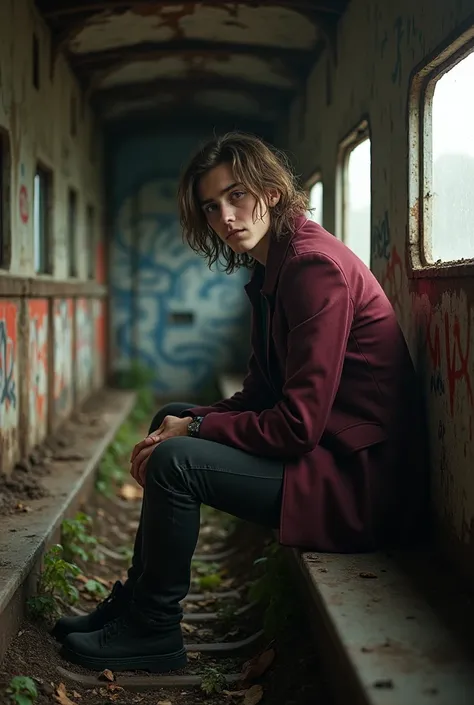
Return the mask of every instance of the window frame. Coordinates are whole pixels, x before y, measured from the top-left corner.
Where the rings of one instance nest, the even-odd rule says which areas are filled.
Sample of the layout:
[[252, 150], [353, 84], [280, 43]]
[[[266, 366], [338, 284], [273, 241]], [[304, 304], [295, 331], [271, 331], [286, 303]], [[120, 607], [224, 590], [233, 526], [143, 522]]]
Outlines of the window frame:
[[306, 180], [305, 185], [305, 189], [309, 200], [310, 198], [312, 189], [316, 184], [321, 183], [323, 189], [322, 210], [322, 222], [319, 224], [324, 228], [324, 183], [322, 170], [318, 169]]
[[[54, 246], [53, 237], [53, 214], [54, 192], [54, 174], [52, 169], [41, 160], [37, 160], [33, 177], [33, 252], [34, 277], [52, 276], [54, 268], [54, 254], [53, 250]], [[37, 271], [35, 261], [35, 239], [34, 234], [35, 222], [34, 224], [35, 194], [34, 181], [38, 172], [45, 178], [45, 188], [46, 192], [44, 202], [46, 230], [45, 239], [46, 247], [45, 264], [44, 269]]]
[[[79, 248], [78, 237], [79, 227], [78, 229], [79, 206], [79, 190], [73, 186], [69, 185], [67, 189], [67, 228], [66, 233], [67, 251], [68, 255], [67, 260], [67, 273], [66, 275], [68, 279], [79, 279], [79, 274], [78, 250]], [[74, 221], [73, 228], [71, 228], [71, 197], [74, 196]], [[71, 241], [71, 232], [73, 236]]]
[[[356, 126], [339, 142], [338, 149], [336, 171], [336, 205], [335, 234], [337, 238], [346, 244], [347, 227], [347, 210], [346, 195], [348, 191], [348, 165], [350, 154], [361, 144], [368, 139], [370, 143], [372, 155], [372, 138], [370, 122], [368, 116], [363, 116]], [[370, 203], [370, 224], [369, 228], [370, 244], [370, 262], [369, 267], [372, 268], [373, 261], [372, 252], [372, 158], [371, 160], [371, 175], [370, 182], [371, 186]]]
[[446, 42], [415, 68], [411, 75], [408, 105], [408, 227], [409, 253], [409, 276], [417, 278], [434, 277], [472, 276], [474, 272], [474, 258], [436, 263], [427, 260], [426, 254], [431, 224], [432, 156], [432, 101], [436, 84], [441, 77], [474, 51], [474, 34], [473, 17], [467, 30], [450, 36]]
[[11, 265], [12, 243], [11, 210], [11, 190], [12, 166], [10, 137], [9, 132], [0, 126], [0, 234], [0, 272], [6, 272], [10, 270]]
[[[97, 277], [97, 268], [96, 253], [95, 251], [97, 243], [96, 206], [89, 201], [86, 205], [86, 226], [87, 250], [91, 253], [87, 259], [87, 266], [86, 277], [88, 281], [95, 281]], [[92, 230], [91, 232], [90, 225], [92, 221]]]

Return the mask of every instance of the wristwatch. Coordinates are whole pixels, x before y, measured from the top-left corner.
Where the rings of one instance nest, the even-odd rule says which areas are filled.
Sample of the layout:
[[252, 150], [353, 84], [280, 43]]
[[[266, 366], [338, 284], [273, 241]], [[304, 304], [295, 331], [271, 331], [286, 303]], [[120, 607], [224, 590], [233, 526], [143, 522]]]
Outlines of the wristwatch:
[[204, 418], [200, 416], [196, 416], [189, 423], [187, 428], [188, 436], [197, 438], [198, 436], [199, 438], [199, 431], [201, 423], [203, 419]]

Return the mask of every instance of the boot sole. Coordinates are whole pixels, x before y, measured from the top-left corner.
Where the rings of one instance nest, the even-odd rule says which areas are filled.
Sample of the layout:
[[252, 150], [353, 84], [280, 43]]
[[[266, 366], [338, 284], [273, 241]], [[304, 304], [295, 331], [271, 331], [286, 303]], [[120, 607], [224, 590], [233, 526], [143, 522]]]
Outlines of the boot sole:
[[136, 671], [143, 670], [155, 673], [161, 673], [170, 671], [180, 669], [186, 666], [188, 661], [185, 647], [175, 653], [154, 655], [135, 657], [111, 658], [102, 658], [86, 656], [71, 650], [63, 646], [60, 652], [61, 657], [73, 663], [95, 671], [102, 671], [109, 668], [113, 671]]

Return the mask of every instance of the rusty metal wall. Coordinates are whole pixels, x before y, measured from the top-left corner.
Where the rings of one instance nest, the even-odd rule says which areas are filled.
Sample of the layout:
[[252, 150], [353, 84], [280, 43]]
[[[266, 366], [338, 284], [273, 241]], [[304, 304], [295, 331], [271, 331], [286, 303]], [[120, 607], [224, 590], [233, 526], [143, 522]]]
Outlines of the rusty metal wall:
[[338, 160], [339, 144], [364, 118], [368, 120], [371, 139], [371, 233], [372, 269], [381, 282], [397, 313], [423, 381], [431, 458], [434, 514], [441, 544], [455, 556], [461, 569], [474, 579], [474, 494], [473, 397], [474, 369], [472, 316], [474, 297], [474, 271], [462, 268], [416, 271], [416, 254], [419, 249], [417, 200], [410, 202], [409, 193], [414, 176], [409, 153], [419, 145], [409, 141], [409, 101], [411, 81], [416, 70], [472, 25], [474, 7], [471, 0], [448, 3], [443, 0], [400, 0], [394, 4], [379, 0], [352, 0], [337, 30], [337, 41], [322, 56], [310, 76], [303, 94], [292, 107], [288, 133], [281, 135], [294, 158], [297, 170], [307, 178], [320, 169], [324, 185], [324, 226], [332, 232], [336, 231]]

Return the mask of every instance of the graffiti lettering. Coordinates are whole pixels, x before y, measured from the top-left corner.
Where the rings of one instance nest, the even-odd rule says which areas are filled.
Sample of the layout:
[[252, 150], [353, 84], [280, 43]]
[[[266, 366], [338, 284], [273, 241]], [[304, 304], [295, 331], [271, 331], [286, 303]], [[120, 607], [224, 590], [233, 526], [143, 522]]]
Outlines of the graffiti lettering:
[[392, 249], [391, 255], [387, 265], [385, 273], [382, 278], [382, 286], [398, 316], [401, 316], [403, 312], [402, 307], [402, 302], [403, 266], [402, 261], [397, 251], [395, 245]]
[[10, 406], [15, 409], [17, 404], [14, 374], [15, 357], [14, 352], [14, 343], [12, 339], [8, 337], [6, 321], [0, 319], [0, 406], [4, 405], [7, 411]]
[[454, 404], [454, 397], [456, 385], [459, 381], [464, 380], [469, 399], [471, 406], [473, 403], [473, 397], [469, 369], [468, 369], [470, 346], [470, 311], [468, 311], [466, 337], [466, 344], [464, 354], [460, 338], [460, 326], [458, 317], [454, 316], [454, 322], [452, 331], [453, 345], [451, 349], [451, 336], [448, 313], [445, 313], [445, 334], [447, 365], [447, 372], [449, 387], [450, 406], [451, 414], [453, 414]]
[[439, 396], [445, 395], [445, 385], [440, 373], [439, 370], [431, 374], [430, 386], [430, 390]]
[[374, 253], [376, 257], [385, 259], [389, 261], [390, 255], [389, 247], [390, 243], [390, 237], [389, 224], [388, 211], [385, 211], [385, 214], [381, 222], [376, 225], [374, 225], [372, 233], [372, 240], [374, 249]]

